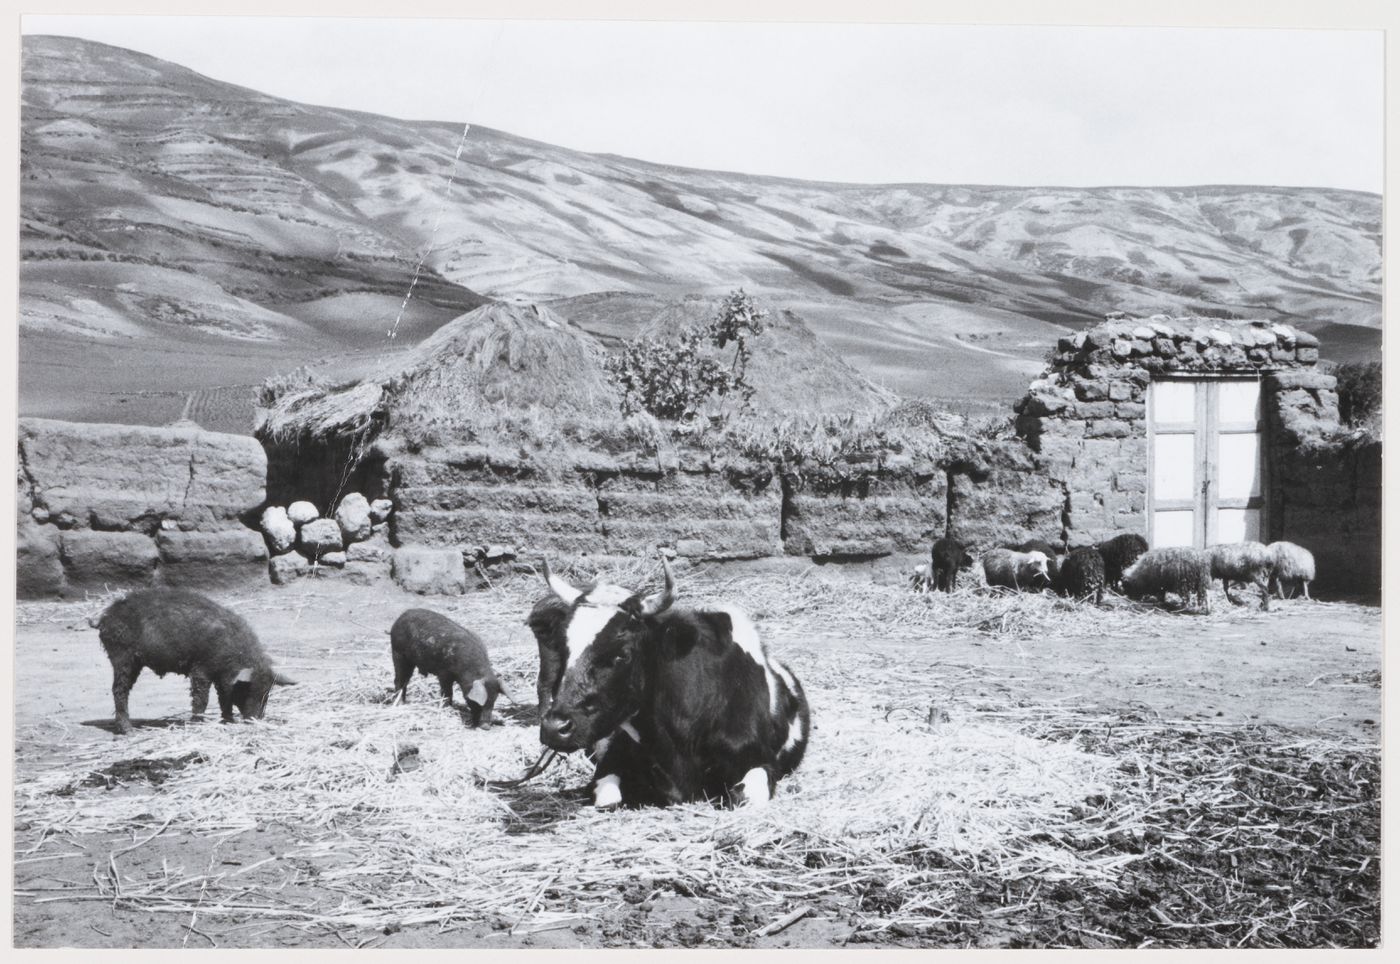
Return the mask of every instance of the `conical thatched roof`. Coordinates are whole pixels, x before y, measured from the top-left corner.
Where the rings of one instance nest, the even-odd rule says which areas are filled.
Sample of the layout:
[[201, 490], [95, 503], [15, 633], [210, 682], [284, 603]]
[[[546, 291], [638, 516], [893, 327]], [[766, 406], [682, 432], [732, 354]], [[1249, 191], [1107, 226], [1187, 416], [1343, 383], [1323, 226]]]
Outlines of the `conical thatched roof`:
[[[857, 413], [868, 414], [884, 411], [897, 402], [896, 395], [874, 384], [822, 342], [797, 313], [785, 308], [770, 308], [764, 320], [764, 333], [751, 341], [746, 379], [756, 390], [750, 402], [754, 411], [763, 414]], [[659, 310], [642, 329], [643, 336], [663, 340], [674, 337], [683, 327], [707, 325], [714, 319], [718, 305], [715, 299], [692, 297], [671, 303]], [[733, 349], [716, 350], [715, 358], [728, 362], [733, 355]]]
[[352, 435], [374, 424], [390, 427], [417, 419], [445, 428], [454, 423], [469, 424], [486, 409], [553, 409], [576, 415], [616, 415], [620, 401], [600, 365], [602, 351], [594, 338], [548, 309], [534, 304], [489, 303], [448, 323], [391, 366], [353, 384], [330, 387], [305, 377], [300, 384], [267, 387], [257, 433], [264, 437]]

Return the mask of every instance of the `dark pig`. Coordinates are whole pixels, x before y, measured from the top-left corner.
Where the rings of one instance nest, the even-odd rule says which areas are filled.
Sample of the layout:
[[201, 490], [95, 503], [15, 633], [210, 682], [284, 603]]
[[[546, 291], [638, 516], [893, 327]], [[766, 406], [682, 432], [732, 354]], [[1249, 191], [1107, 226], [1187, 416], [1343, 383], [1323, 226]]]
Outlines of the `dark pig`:
[[440, 683], [443, 704], [450, 706], [454, 684], [460, 687], [469, 708], [472, 726], [490, 725], [492, 711], [497, 698], [504, 690], [491, 666], [485, 646], [478, 636], [445, 616], [426, 609], [409, 609], [397, 619], [390, 631], [392, 655], [395, 675], [394, 686], [402, 700], [406, 701], [408, 684], [415, 669], [423, 676], [435, 675]]
[[149, 668], [159, 676], [176, 673], [190, 678], [192, 717], [201, 719], [206, 708], [211, 684], [217, 692], [223, 722], [232, 722], [235, 706], [245, 720], [262, 718], [273, 685], [293, 685], [293, 681], [276, 672], [251, 627], [243, 618], [200, 594], [186, 590], [158, 588], [133, 592], [109, 606], [95, 623], [103, 647], [112, 665], [116, 731], [125, 734], [133, 730], [128, 713], [128, 694], [143, 668]]

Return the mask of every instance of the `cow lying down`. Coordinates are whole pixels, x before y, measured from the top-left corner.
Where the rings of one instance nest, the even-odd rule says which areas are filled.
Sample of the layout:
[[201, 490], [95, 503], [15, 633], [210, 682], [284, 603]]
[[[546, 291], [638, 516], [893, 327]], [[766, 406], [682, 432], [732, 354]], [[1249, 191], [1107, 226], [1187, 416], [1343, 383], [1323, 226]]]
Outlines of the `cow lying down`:
[[800, 684], [788, 669], [768, 655], [751, 620], [738, 609], [690, 610], [672, 607], [676, 595], [672, 574], [663, 558], [664, 589], [649, 597], [607, 584], [580, 589], [543, 567], [552, 595], [538, 602], [527, 621], [541, 645], [541, 741], [560, 752], [585, 750], [596, 763], [592, 789], [595, 806], [659, 806], [703, 800], [764, 805], [773, 795], [777, 780], [794, 771], [804, 755], [810, 727], [808, 704]]

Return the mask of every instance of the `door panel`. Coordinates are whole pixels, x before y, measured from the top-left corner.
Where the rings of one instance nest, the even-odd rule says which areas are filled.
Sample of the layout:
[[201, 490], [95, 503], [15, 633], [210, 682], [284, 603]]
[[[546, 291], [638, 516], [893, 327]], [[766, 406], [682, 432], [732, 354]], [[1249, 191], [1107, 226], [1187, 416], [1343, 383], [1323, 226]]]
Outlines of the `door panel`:
[[1262, 468], [1259, 456], [1259, 436], [1252, 432], [1247, 434], [1241, 433], [1222, 433], [1218, 436], [1217, 463], [1218, 483], [1216, 497], [1221, 503], [1236, 500], [1247, 500], [1262, 493]]
[[1257, 379], [1164, 379], [1152, 382], [1149, 397], [1149, 448], [1151, 463], [1149, 497], [1149, 542], [1155, 546], [1206, 546], [1215, 543], [1265, 539], [1266, 521], [1261, 382]]
[[1260, 381], [1224, 381], [1211, 383], [1215, 389], [1218, 400], [1217, 404], [1218, 420], [1222, 425], [1234, 423], [1245, 423], [1251, 426], [1257, 426], [1260, 420]]
[[1186, 434], [1155, 434], [1153, 445], [1153, 491], [1158, 503], [1173, 501], [1192, 501], [1196, 495], [1195, 468], [1195, 451], [1196, 437], [1194, 433]]
[[1152, 544], [1154, 548], [1161, 547], [1192, 546], [1195, 542], [1195, 528], [1196, 512], [1192, 509], [1184, 510], [1158, 510], [1153, 513]]
[[1162, 381], [1152, 384], [1153, 420], [1156, 425], [1196, 423], [1196, 393], [1197, 383], [1190, 381]]

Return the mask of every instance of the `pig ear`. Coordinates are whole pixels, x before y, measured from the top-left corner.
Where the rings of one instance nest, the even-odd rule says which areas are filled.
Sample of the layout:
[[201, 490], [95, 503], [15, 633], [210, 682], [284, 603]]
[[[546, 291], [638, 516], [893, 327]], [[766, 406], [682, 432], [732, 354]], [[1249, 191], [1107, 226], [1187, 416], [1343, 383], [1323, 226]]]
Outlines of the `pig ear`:
[[487, 693], [486, 688], [482, 679], [475, 679], [466, 695], [467, 700], [479, 706], [484, 706], [487, 701]]
[[232, 681], [232, 685], [245, 684], [250, 684], [252, 679], [253, 671], [251, 667], [245, 667], [239, 671]]
[[273, 681], [274, 685], [288, 686], [297, 685], [297, 681], [285, 676], [281, 672], [274, 671], [273, 676]]

